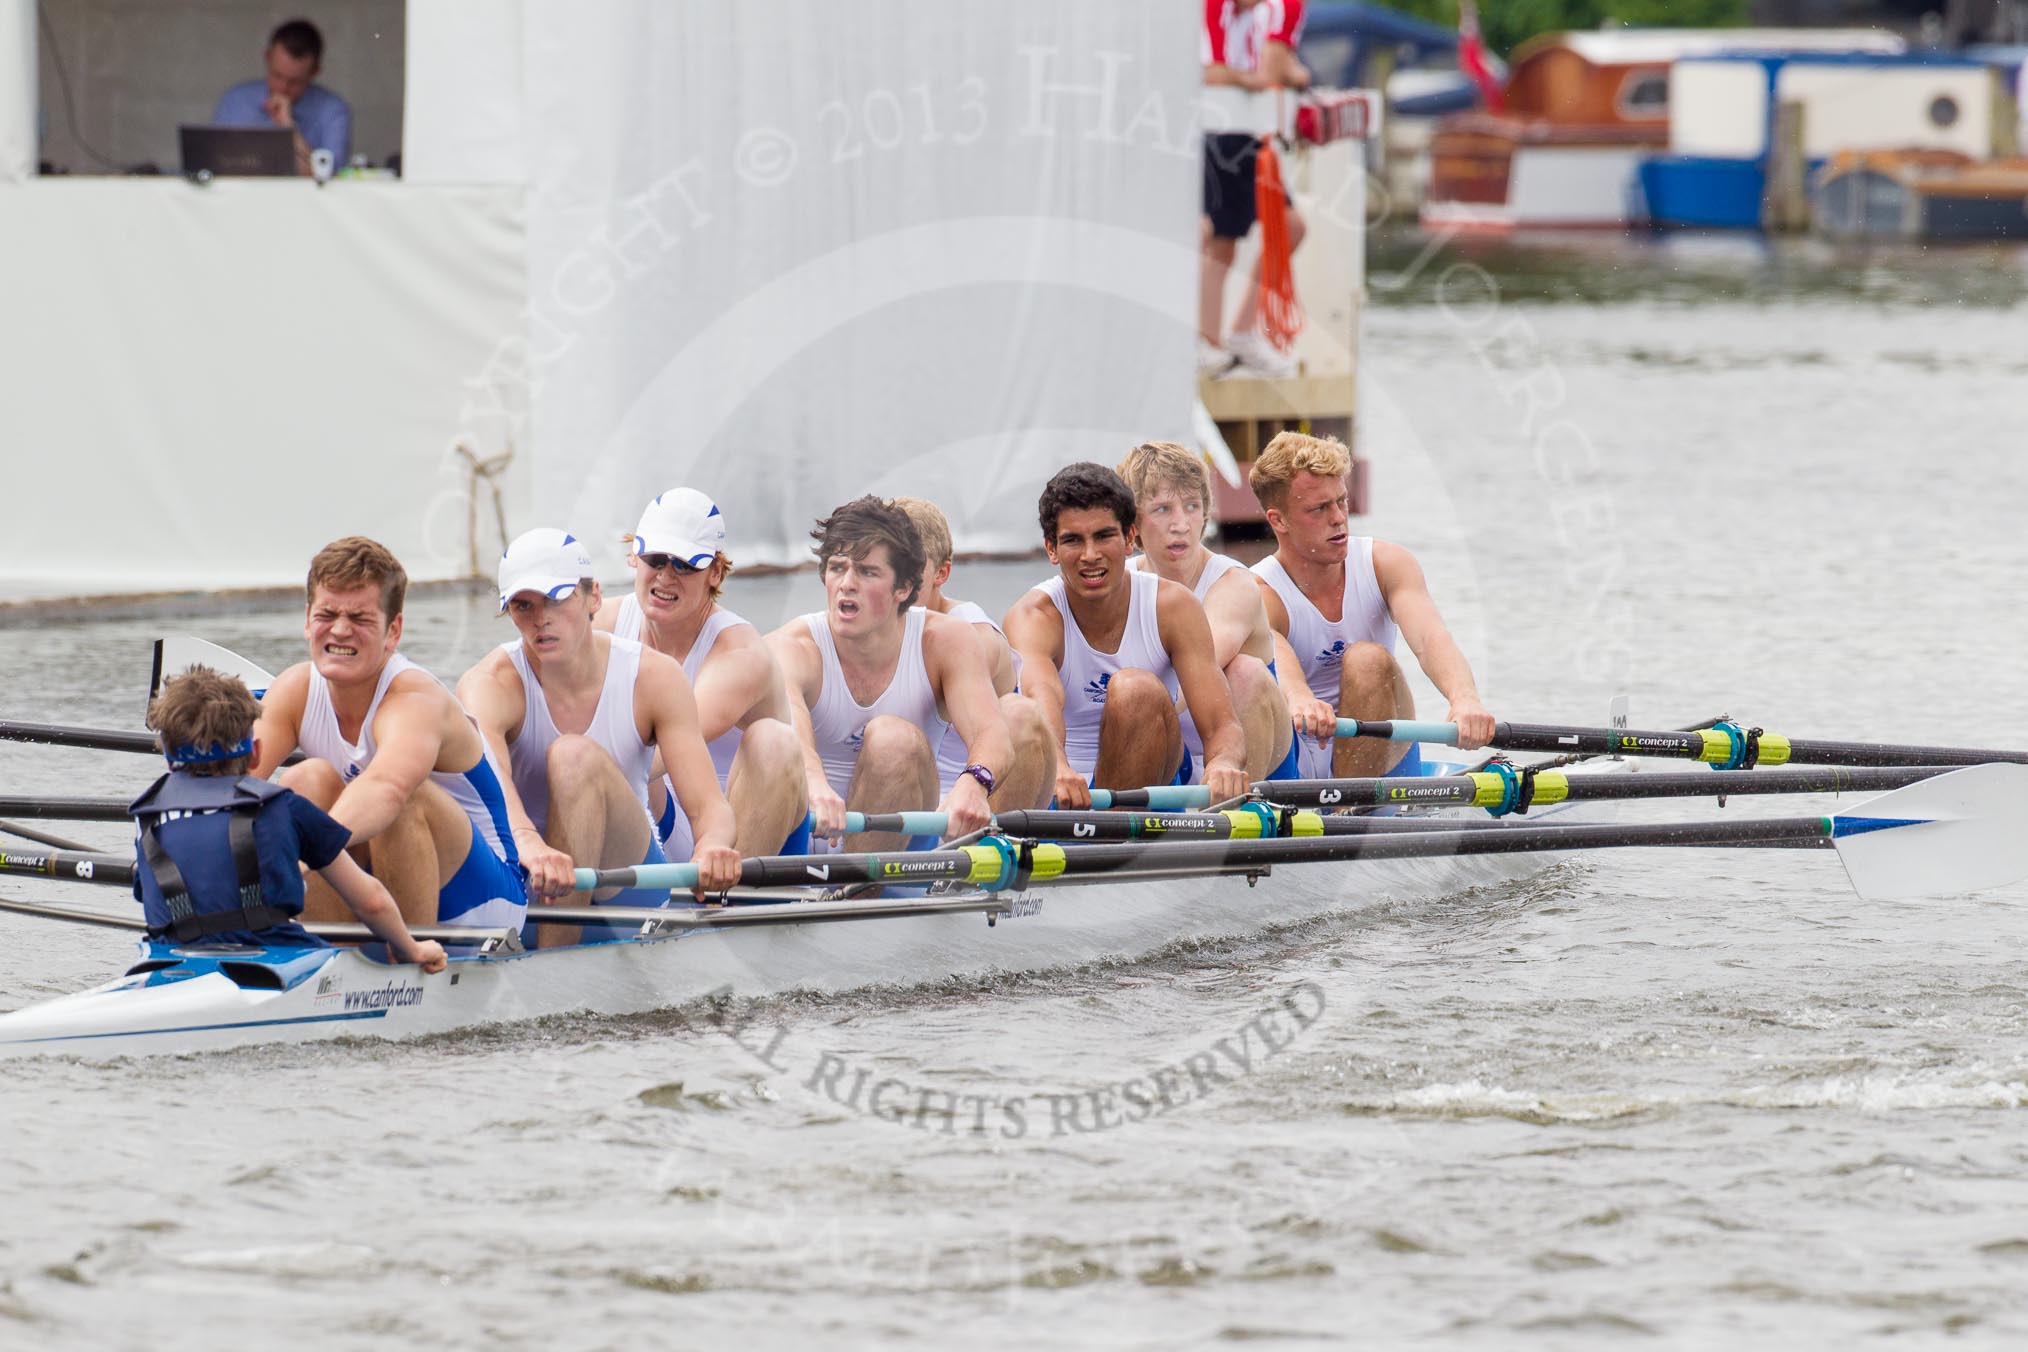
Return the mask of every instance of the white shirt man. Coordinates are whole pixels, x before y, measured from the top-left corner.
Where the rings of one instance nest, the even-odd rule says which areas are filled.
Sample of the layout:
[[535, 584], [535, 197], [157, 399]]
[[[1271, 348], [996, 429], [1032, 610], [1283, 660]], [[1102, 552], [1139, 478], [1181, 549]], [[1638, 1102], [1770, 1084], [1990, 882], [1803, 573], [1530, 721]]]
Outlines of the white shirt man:
[[[969, 625], [916, 607], [924, 561], [920, 537], [907, 515], [890, 503], [869, 496], [845, 505], [818, 524], [827, 609], [792, 620], [769, 636], [790, 693], [816, 833], [829, 840], [842, 835], [845, 811], [872, 813], [938, 808], [947, 817], [947, 836], [970, 834], [990, 824], [989, 798], [1012, 769], [1011, 741], [986, 663]], [[938, 775], [934, 747], [954, 727], [965, 746], [966, 764], [945, 784]], [[892, 849], [903, 843], [893, 834], [845, 837], [848, 850]]]
[[1255, 461], [1249, 479], [1277, 541], [1277, 552], [1254, 567], [1281, 654], [1277, 670], [1302, 742], [1304, 778], [1355, 777], [1414, 772], [1419, 757], [1413, 744], [1350, 739], [1334, 743], [1337, 718], [1384, 720], [1415, 717], [1414, 698], [1394, 653], [1396, 636], [1405, 637], [1426, 675], [1445, 697], [1463, 749], [1482, 747], [1493, 735], [1495, 719], [1482, 705], [1469, 663], [1449, 633], [1413, 553], [1394, 543], [1351, 536], [1346, 478], [1350, 453], [1337, 441], [1285, 432], [1274, 438]]
[[[1128, 560], [1129, 570], [1147, 570], [1189, 588], [1203, 607], [1212, 633], [1214, 657], [1223, 673], [1247, 742], [1247, 769], [1250, 780], [1294, 778], [1298, 758], [1289, 711], [1276, 677], [1274, 637], [1255, 578], [1240, 561], [1209, 550], [1203, 541], [1211, 488], [1202, 456], [1174, 443], [1156, 442], [1139, 445], [1123, 459], [1117, 471], [1136, 496], [1137, 532], [1144, 552]], [[1181, 711], [1185, 747], [1201, 758], [1201, 735], [1187, 709]]]
[[[776, 659], [757, 628], [717, 600], [731, 568], [724, 515], [708, 496], [691, 488], [675, 488], [658, 496], [645, 507], [629, 542], [633, 587], [627, 595], [602, 602], [595, 627], [667, 655], [681, 666], [695, 694], [701, 733], [708, 744], [716, 776], [734, 811], [740, 851], [748, 856], [806, 852], [810, 833], [800, 751], [790, 720], [788, 697]], [[666, 786], [657, 775], [649, 790], [666, 850], [675, 858], [691, 848], [687, 819], [673, 810]]]
[[1054, 796], [1060, 809], [1088, 808], [1091, 787], [1131, 788], [1175, 782], [1185, 755], [1176, 701], [1179, 692], [1194, 714], [1205, 748], [1203, 779], [1216, 803], [1246, 794], [1245, 741], [1213, 653], [1212, 636], [1202, 607], [1187, 588], [1149, 573], [1130, 573], [1125, 564], [1136, 515], [1133, 496], [1115, 472], [1087, 461], [1061, 470], [1045, 488], [1039, 504], [1045, 544], [1059, 575], [1027, 593], [1006, 616], [1006, 632], [1022, 658], [1023, 685], [1049, 725], [1056, 757]]
[[[346, 537], [321, 549], [309, 567], [305, 630], [310, 659], [282, 672], [262, 697], [253, 774], [267, 778], [300, 746], [307, 759], [281, 773], [279, 781], [324, 810], [351, 833], [352, 848], [395, 899], [408, 925], [520, 926], [527, 895], [509, 823], [498, 767], [463, 707], [439, 681], [398, 652], [407, 573], [387, 549], [366, 537]], [[308, 879], [304, 919], [341, 921], [350, 915], [343, 902], [321, 877]]]
[[[667, 893], [606, 891], [589, 897], [575, 891], [574, 867], [617, 868], [666, 860], [649, 811], [648, 788], [657, 758], [666, 768], [697, 845], [686, 858], [699, 865], [698, 895], [732, 887], [740, 877], [732, 815], [721, 794], [698, 727], [696, 703], [677, 663], [630, 640], [596, 633], [591, 623], [601, 601], [590, 554], [574, 535], [541, 527], [512, 541], [499, 566], [500, 603], [521, 636], [486, 655], [461, 679], [458, 692], [498, 757], [511, 767], [506, 794], [510, 821], [537, 900], [658, 906]], [[576, 931], [551, 925], [539, 936], [545, 945], [572, 942]]]

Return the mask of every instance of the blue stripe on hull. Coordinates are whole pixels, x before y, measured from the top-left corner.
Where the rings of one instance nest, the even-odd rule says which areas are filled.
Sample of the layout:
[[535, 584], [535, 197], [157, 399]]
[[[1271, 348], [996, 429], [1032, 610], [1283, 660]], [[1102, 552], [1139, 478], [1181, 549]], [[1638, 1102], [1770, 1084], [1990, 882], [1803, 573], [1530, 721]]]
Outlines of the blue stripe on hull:
[[384, 1018], [389, 1010], [375, 1010], [268, 1020], [251, 1020], [226, 1024], [182, 1026], [169, 1028], [121, 1030], [90, 1034], [77, 1034], [18, 1039], [23, 1043], [83, 1041], [122, 1037], [138, 1037], [165, 1034], [229, 1030], [243, 1028], [268, 1028], [304, 1024]]

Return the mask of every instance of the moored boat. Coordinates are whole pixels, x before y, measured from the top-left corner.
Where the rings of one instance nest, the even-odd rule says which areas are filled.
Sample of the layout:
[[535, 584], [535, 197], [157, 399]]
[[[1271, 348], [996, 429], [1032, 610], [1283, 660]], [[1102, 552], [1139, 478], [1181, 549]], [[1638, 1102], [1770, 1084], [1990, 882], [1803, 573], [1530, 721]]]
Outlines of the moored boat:
[[1431, 144], [1431, 188], [1420, 215], [1425, 226], [1503, 232], [1518, 228], [1623, 227], [1646, 220], [1649, 208], [1642, 195], [1642, 164], [1671, 144], [1673, 115], [1671, 66], [1689, 57], [1742, 50], [1899, 52], [1901, 40], [1873, 30], [1629, 30], [1551, 34], [1526, 42], [1514, 52], [1503, 114], [1461, 113], [1440, 123]]
[[1973, 240], [2028, 238], [2028, 157], [2011, 157], [1980, 162], [1950, 151], [1893, 150], [1840, 152], [1824, 167], [1813, 200], [1813, 227], [1820, 233], [1834, 239]]
[[[1669, 73], [1671, 117], [1668, 153], [1651, 157], [1641, 168], [1641, 185], [1653, 224], [1660, 227], [1759, 229], [1769, 214], [1769, 186], [1781, 156], [1800, 157], [1799, 172], [1814, 173], [1838, 150], [1878, 145], [1982, 157], [2011, 130], [1995, 111], [2002, 105], [1997, 74], [1983, 62], [1931, 53], [1735, 52], [1680, 59]], [[1777, 116], [1786, 105], [1799, 122], [1792, 144], [1785, 144]]]

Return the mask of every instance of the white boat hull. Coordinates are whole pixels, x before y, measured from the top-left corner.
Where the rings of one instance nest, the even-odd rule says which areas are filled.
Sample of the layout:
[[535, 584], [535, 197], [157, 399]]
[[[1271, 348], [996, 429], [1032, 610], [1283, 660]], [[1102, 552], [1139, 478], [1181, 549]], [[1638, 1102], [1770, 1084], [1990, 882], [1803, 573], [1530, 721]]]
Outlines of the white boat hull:
[[[713, 996], [762, 997], [794, 991], [828, 992], [1070, 967], [1106, 958], [1139, 958], [1184, 938], [1235, 937], [1380, 900], [1438, 896], [1527, 876], [1551, 861], [1550, 855], [1487, 854], [1379, 861], [1286, 864], [1253, 880], [1234, 875], [1057, 884], [1003, 896], [995, 912], [950, 911], [833, 923], [742, 924], [671, 930], [602, 944], [461, 954], [440, 974], [383, 962], [353, 948], [219, 951], [142, 944], [143, 962], [117, 981], [0, 1016], [0, 1057], [65, 1054], [94, 1060], [358, 1037], [397, 1039], [573, 1013], [624, 1015], [676, 1007]], [[1531, 814], [1530, 821], [1610, 815], [1614, 803], [1562, 804]], [[1478, 818], [1479, 811], [1451, 809], [1417, 815]], [[1575, 770], [1633, 768], [1630, 762], [1605, 760]]]
[[1010, 897], [1006, 914], [948, 913], [830, 923], [701, 929], [603, 944], [459, 957], [438, 975], [377, 961], [354, 949], [305, 950], [287, 966], [284, 989], [249, 988], [233, 976], [275, 970], [265, 963], [158, 946], [143, 953], [164, 960], [188, 952], [193, 975], [159, 984], [163, 973], [141, 973], [0, 1017], [0, 1057], [57, 1053], [95, 1059], [349, 1037], [404, 1038], [569, 1013], [620, 1015], [678, 1006], [713, 995], [764, 996], [791, 991], [840, 991], [882, 984], [914, 984], [954, 976], [1028, 972], [1151, 953], [1183, 937], [1231, 937], [1385, 898], [1439, 895], [1525, 875], [1543, 865], [1544, 856], [1510, 855], [1362, 863], [1285, 865], [1253, 886], [1237, 876], [1051, 886]]

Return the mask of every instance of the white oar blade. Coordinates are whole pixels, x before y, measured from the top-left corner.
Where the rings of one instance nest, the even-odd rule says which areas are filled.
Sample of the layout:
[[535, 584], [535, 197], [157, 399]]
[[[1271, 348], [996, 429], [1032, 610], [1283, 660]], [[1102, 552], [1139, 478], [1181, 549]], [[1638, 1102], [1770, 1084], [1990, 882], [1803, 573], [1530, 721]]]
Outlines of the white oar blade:
[[189, 636], [173, 636], [156, 639], [154, 669], [151, 680], [150, 698], [157, 694], [164, 679], [179, 673], [194, 665], [202, 665], [238, 678], [259, 698], [275, 680], [272, 675], [251, 660], [213, 643]]
[[1836, 845], [1854, 889], [1864, 898], [1882, 900], [1959, 896], [2028, 879], [2028, 765], [1990, 764], [1959, 769], [1885, 794], [1836, 815]]

